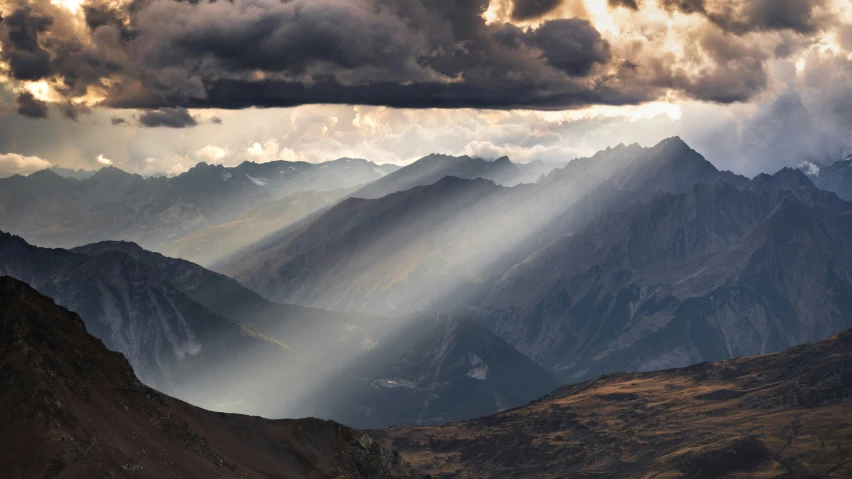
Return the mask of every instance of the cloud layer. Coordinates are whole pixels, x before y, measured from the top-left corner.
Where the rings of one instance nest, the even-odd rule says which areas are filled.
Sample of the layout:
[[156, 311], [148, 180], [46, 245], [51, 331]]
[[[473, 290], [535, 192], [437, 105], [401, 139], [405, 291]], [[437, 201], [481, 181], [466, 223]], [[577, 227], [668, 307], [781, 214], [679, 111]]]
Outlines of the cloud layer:
[[8, 154], [0, 154], [0, 177], [9, 177], [17, 174], [24, 175], [28, 175], [37, 171], [43, 170], [51, 167], [50, 163], [37, 157], [28, 157], [16, 154]]
[[[724, 103], [748, 101], [768, 88], [766, 64], [774, 58], [797, 52], [837, 25], [838, 0], [513, 0], [467, 0], [452, 2], [433, 0], [235, 0], [226, 2], [158, 0], [85, 0], [80, 7], [71, 8], [61, 0], [4, 0], [0, 25], [1, 55], [9, 80], [19, 83], [46, 81], [57, 101], [124, 108], [161, 109], [149, 117], [159, 125], [189, 126], [166, 108], [231, 108], [285, 106], [318, 103], [356, 104], [422, 108], [445, 107], [562, 109], [591, 105], [630, 105], [672, 97]], [[43, 110], [20, 107], [22, 115], [39, 115]]]
[[227, 2], [151, 0], [0, 0], [0, 149], [77, 168], [94, 168], [101, 153], [120, 167], [145, 174], [182, 172], [198, 161], [233, 163], [277, 159], [321, 161], [347, 156], [402, 163], [433, 152], [494, 157], [506, 154], [518, 161], [571, 159], [620, 142], [650, 143], [679, 134], [717, 165], [748, 175], [809, 162], [818, 164], [844, 157], [852, 150], [852, 6], [848, 0], [466, 0], [451, 2], [432, 0], [235, 0]]

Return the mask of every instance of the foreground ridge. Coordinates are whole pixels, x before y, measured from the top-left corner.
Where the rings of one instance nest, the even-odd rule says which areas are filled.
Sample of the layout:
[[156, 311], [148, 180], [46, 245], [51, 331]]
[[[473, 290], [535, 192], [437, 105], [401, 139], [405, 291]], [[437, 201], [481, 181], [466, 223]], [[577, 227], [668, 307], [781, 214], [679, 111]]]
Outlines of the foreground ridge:
[[182, 477], [407, 478], [417, 477], [397, 454], [389, 452], [361, 432], [330, 421], [314, 419], [276, 420], [206, 411], [160, 393], [140, 383], [123, 355], [107, 350], [103, 343], [88, 334], [79, 316], [63, 308], [20, 281], [0, 276], [0, 412], [0, 472], [11, 477]]
[[679, 477], [702, 478], [731, 477], [852, 477], [852, 329], [828, 339], [769, 355], [702, 364], [686, 368], [650, 373], [620, 373], [565, 387], [529, 405], [484, 418], [437, 427], [404, 427], [371, 433], [386, 445], [396, 448], [422, 472], [438, 477]]

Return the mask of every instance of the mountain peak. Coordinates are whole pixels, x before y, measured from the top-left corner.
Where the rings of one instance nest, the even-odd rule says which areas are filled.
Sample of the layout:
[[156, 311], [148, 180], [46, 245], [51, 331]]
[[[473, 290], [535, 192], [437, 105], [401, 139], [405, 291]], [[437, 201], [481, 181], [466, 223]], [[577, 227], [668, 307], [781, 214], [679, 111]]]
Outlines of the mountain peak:
[[120, 178], [127, 178], [139, 176], [137, 175], [129, 173], [121, 169], [114, 166], [108, 166], [103, 168], [102, 168], [89, 178], [90, 180], [97, 181], [106, 179], [107, 180], [114, 180]]
[[672, 150], [676, 150], [691, 151], [692, 149], [685, 141], [678, 136], [674, 136], [665, 139], [659, 142], [654, 148], [663, 148]]
[[759, 187], [780, 188], [784, 189], [797, 188], [802, 188], [816, 190], [817, 188], [811, 180], [802, 170], [786, 167], [772, 175], [764, 174], [757, 175], [752, 182]]
[[29, 179], [38, 180], [45, 180], [54, 179], [52, 180], [64, 178], [51, 169], [45, 169], [34, 172], [28, 176]]
[[795, 168], [785, 167], [780, 170], [771, 176], [777, 181], [780, 181], [787, 185], [793, 185], [813, 187], [814, 185], [804, 172]]
[[144, 249], [135, 242], [126, 241], [122, 241], [104, 241], [73, 248], [71, 251], [87, 255], [96, 254], [106, 252], [115, 251], [133, 255], [135, 253], [144, 252]]

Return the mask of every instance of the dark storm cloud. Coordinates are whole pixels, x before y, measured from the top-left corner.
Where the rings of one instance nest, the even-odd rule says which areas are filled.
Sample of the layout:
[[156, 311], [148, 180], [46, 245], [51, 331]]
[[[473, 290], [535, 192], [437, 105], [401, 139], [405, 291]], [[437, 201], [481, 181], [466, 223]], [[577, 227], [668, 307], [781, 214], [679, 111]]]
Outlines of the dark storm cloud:
[[56, 105], [56, 106], [60, 113], [64, 118], [72, 120], [77, 121], [81, 115], [90, 114], [91, 110], [87, 107], [85, 105], [75, 104], [71, 102], [64, 102]]
[[28, 7], [23, 7], [15, 10], [7, 17], [0, 17], [0, 40], [3, 46], [0, 57], [8, 63], [12, 77], [19, 80], [39, 80], [52, 74], [50, 53], [41, 47], [38, 41], [39, 35], [45, 33], [51, 26], [53, 22], [52, 17], [34, 11]]
[[[119, 8], [104, 0], [89, 0], [82, 5], [85, 22], [77, 22], [66, 9], [45, 0], [10, 0], [20, 5], [0, 23], [1, 58], [9, 64], [9, 75], [18, 80], [52, 79], [60, 94], [71, 100], [97, 90], [107, 94], [100, 106], [157, 110], [137, 122], [176, 127], [192, 126], [189, 117], [164, 108], [228, 108], [289, 106], [312, 103], [370, 104], [397, 107], [465, 107], [558, 109], [597, 104], [635, 104], [662, 98], [673, 90], [691, 98], [721, 102], [746, 101], [765, 87], [765, 56], [749, 51], [742, 58], [726, 54], [724, 40], [704, 40], [713, 63], [686, 72], [662, 52], [644, 51], [628, 58], [615, 58], [612, 48], [589, 21], [577, 19], [547, 20], [534, 29], [522, 29], [510, 24], [487, 24], [483, 18], [489, 0], [350, 0], [249, 0], [186, 2], [167, 0], [136, 0]], [[750, 0], [719, 9], [720, 0], [659, 0], [667, 9], [703, 15], [731, 33], [773, 29], [805, 32], [818, 27], [813, 2], [793, 0]], [[512, 14], [517, 18], [538, 18], [558, 7], [559, 0], [516, 0]], [[610, 4], [635, 9], [640, 5], [634, 0], [610, 0]]]
[[701, 76], [686, 76], [674, 73], [671, 84], [676, 88], [686, 92], [693, 98], [719, 103], [745, 102], [766, 88], [769, 75], [765, 65], [770, 55], [747, 39], [725, 34], [714, 29], [706, 28], [695, 33], [694, 44], [701, 49], [688, 51], [687, 57], [699, 55], [710, 58], [712, 67], [707, 69]]
[[548, 63], [552, 66], [572, 76], [584, 76], [588, 74], [595, 64], [603, 64], [609, 62], [611, 56], [609, 46], [602, 38], [599, 32], [587, 20], [573, 19], [562, 19], [548, 22], [531, 34], [535, 43], [541, 50]]
[[46, 102], [37, 99], [29, 92], [21, 92], [16, 98], [15, 103], [17, 113], [23, 116], [36, 119], [43, 119], [48, 117], [48, 107]]
[[818, 9], [825, 4], [825, 0], [747, 0], [743, 1], [719, 0], [659, 0], [660, 4], [669, 11], [676, 10], [689, 14], [700, 14], [724, 30], [737, 34], [759, 31], [791, 30], [803, 34], [812, 33], [820, 28], [820, 19], [817, 14]]
[[139, 116], [138, 121], [139, 126], [152, 128], [156, 127], [179, 128], [184, 128], [194, 126], [198, 124], [197, 120], [191, 116], [187, 110], [183, 108], [163, 108], [156, 110], [149, 110], [144, 112]]
[[512, 18], [515, 20], [526, 20], [539, 18], [553, 10], [561, 4], [564, 0], [515, 0], [513, 3]]
[[608, 5], [613, 8], [623, 7], [636, 11], [640, 8], [639, 7], [638, 0], [608, 0]]

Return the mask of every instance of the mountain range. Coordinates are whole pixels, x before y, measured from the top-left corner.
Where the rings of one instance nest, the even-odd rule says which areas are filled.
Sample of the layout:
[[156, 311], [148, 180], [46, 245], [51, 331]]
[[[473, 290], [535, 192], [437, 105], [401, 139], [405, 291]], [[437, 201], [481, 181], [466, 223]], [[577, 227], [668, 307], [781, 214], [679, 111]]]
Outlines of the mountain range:
[[[848, 469], [846, 462], [826, 463], [840, 456], [845, 423], [829, 429], [848, 401], [848, 332], [827, 342], [816, 342], [852, 327], [852, 206], [845, 192], [847, 161], [819, 169], [789, 169], [748, 178], [718, 169], [676, 136], [651, 147], [622, 144], [561, 166], [432, 154], [399, 169], [348, 158], [318, 165], [281, 162], [226, 167], [202, 164], [177, 177], [142, 178], [111, 167], [69, 179], [50, 171], [0, 180], [0, 226], [15, 234], [0, 233], [0, 274], [11, 275], [79, 315], [90, 333], [124, 356], [144, 385], [206, 409], [281, 417], [318, 417], [365, 429], [386, 446], [398, 449], [421, 472], [440, 477], [514, 477], [512, 470], [530, 477], [657, 475], [696, 477], [829, 474]], [[403, 470], [405, 462], [351, 430], [329, 423], [306, 421], [336, 438], [310, 464], [333, 464], [317, 458], [353, 439]], [[812, 420], [821, 451], [808, 441], [795, 445], [798, 415]], [[9, 282], [11, 289], [30, 298], [37, 293]], [[758, 421], [760, 434], [733, 422]], [[770, 438], [774, 427], [789, 443], [785, 446]], [[344, 474], [351, 474], [351, 458], [342, 452]], [[688, 422], [696, 423], [703, 436], [690, 433]], [[733, 469], [714, 470], [721, 461]]]
[[[825, 337], [851, 326], [849, 266], [850, 204], [816, 186], [801, 171], [790, 169], [749, 179], [718, 170], [678, 138], [670, 138], [651, 148], [621, 145], [572, 162], [532, 183], [505, 188], [488, 180], [451, 177], [375, 199], [349, 198], [300, 225], [279, 241], [222, 267], [224, 272], [273, 300], [335, 310], [399, 316], [422, 310], [464, 312], [564, 381], [576, 381], [615, 371], [644, 371], [769, 352]], [[398, 178], [407, 171], [405, 167], [393, 174]], [[448, 161], [427, 157], [422, 162]]]
[[344, 158], [320, 164], [300, 162], [275, 161], [259, 164], [249, 162], [233, 167], [200, 163], [186, 172], [174, 177], [148, 177], [127, 173], [115, 167], [102, 168], [91, 175], [69, 174], [64, 171], [44, 170], [25, 177], [17, 175], [0, 181], [0, 229], [25, 236], [31, 241], [42, 246], [71, 247], [107, 239], [114, 240], [131, 240], [152, 249], [162, 248], [189, 235], [234, 220], [262, 205], [295, 193], [310, 191], [327, 191], [350, 188], [373, 181], [395, 170], [394, 165], [379, 165], [365, 160]]
[[558, 389], [529, 404], [486, 417], [438, 426], [409, 426], [363, 432], [329, 421], [315, 419], [277, 420], [207, 411], [168, 396], [146, 386], [136, 378], [127, 360], [87, 333], [82, 319], [18, 280], [0, 276], [0, 408], [2, 474], [12, 477], [258, 477], [395, 479], [473, 477], [846, 477], [852, 473], [852, 331], [779, 353], [649, 373], [617, 373]]
[[[749, 180], [719, 171], [679, 139], [669, 139], [652, 148], [621, 145], [590, 158], [576, 160], [531, 184], [503, 187], [483, 178], [469, 179], [445, 176], [437, 182], [373, 199], [348, 198], [275, 242], [266, 244], [217, 268], [270, 298], [280, 301], [345, 311], [363, 311], [387, 315], [404, 314], [425, 309], [447, 310], [475, 304], [474, 297], [485, 292], [500, 276], [560, 235], [572, 233], [609, 210], [624, 208], [659, 191], [677, 191], [698, 182], [708, 183], [721, 179], [743, 183]], [[418, 172], [447, 163], [447, 157], [427, 157], [374, 183], [381, 185], [390, 180], [400, 184], [405, 173], [412, 172], [410, 184], [420, 180]], [[657, 169], [652, 187], [643, 169]], [[645, 168], [633, 170], [634, 159]]]
[[852, 325], [849, 298], [852, 284], [846, 272], [852, 263], [846, 242], [852, 232], [851, 205], [816, 188], [800, 171], [786, 169], [771, 177], [757, 177], [748, 189], [740, 189], [724, 181], [696, 185], [679, 195], [660, 195], [624, 210], [608, 213], [574, 234], [561, 236], [505, 273], [478, 305], [475, 318], [567, 382], [619, 370], [652, 370], [745, 355], [763, 354], [831, 335]]
[[[148, 251], [131, 242], [101, 242], [68, 250], [38, 248], [13, 235], [0, 233], [0, 273], [23, 279], [64, 306], [80, 314], [90, 332], [114, 350], [123, 353], [144, 383], [197, 405], [217, 410], [236, 410], [274, 417], [316, 416], [367, 427], [466, 419], [522, 405], [559, 385], [549, 373], [469, 318], [452, 318], [427, 315], [393, 320], [371, 315], [333, 312], [270, 302], [234, 280], [190, 262]], [[340, 388], [356, 390], [365, 386], [376, 388], [361, 403], [351, 400], [336, 402]], [[471, 357], [483, 358], [491, 374], [478, 377], [469, 375]], [[396, 379], [409, 386], [402, 395], [388, 384]], [[357, 365], [341, 373], [341, 365]], [[379, 403], [396, 406], [379, 410]], [[382, 413], [364, 413], [373, 407]]]
[[255, 417], [210, 412], [165, 395], [140, 383], [124, 356], [108, 350], [102, 342], [89, 335], [79, 316], [57, 305], [22, 282], [0, 276], [0, 399], [2, 434], [0, 438], [0, 475], [7, 477], [203, 477], [247, 478], [276, 477], [301, 478], [386, 478], [412, 479], [419, 476], [397, 454], [383, 448], [363, 433], [332, 422], [313, 419], [271, 421]]

